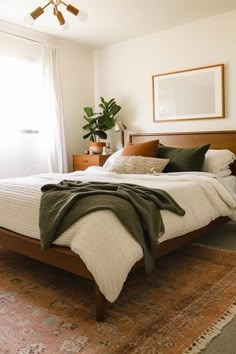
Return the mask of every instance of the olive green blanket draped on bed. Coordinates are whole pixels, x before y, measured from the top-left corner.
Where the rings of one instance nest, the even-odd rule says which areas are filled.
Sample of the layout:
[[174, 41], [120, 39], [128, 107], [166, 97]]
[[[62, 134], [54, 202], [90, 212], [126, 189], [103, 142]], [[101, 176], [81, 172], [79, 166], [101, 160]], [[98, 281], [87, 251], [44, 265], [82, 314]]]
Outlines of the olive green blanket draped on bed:
[[103, 182], [87, 182], [64, 180], [57, 184], [47, 184], [41, 188], [43, 193], [41, 198], [39, 223], [41, 236], [41, 243], [42, 249], [46, 249], [68, 228], [75, 222], [87, 214], [100, 210], [111, 210], [117, 217], [143, 249], [144, 254], [146, 273], [151, 272], [154, 266], [154, 250], [158, 244], [158, 237], [164, 233], [164, 227], [160, 210], [166, 209], [178, 215], [183, 216], [185, 212], [166, 191], [156, 189], [152, 189], [133, 184], [118, 184]]

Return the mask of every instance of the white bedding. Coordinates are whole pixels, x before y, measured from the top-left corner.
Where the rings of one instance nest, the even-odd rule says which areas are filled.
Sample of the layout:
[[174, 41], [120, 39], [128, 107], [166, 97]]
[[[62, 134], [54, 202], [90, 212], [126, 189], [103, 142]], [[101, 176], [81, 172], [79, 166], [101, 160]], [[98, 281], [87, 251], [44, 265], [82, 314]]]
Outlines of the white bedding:
[[231, 191], [235, 194], [236, 192], [236, 177], [232, 175], [224, 177], [221, 179], [223, 184]]
[[[184, 217], [178, 216], [168, 211], [161, 211], [162, 216], [166, 231], [159, 241], [163, 241], [203, 227], [213, 220], [220, 216], [228, 216], [236, 220], [236, 202], [235, 195], [231, 192], [216, 178], [208, 174], [193, 175], [189, 174], [183, 175], [169, 175], [163, 174], [159, 176], [143, 175], [122, 175], [106, 172], [103, 168], [93, 167], [83, 171], [79, 171], [69, 174], [45, 174], [19, 178], [0, 180], [0, 226], [36, 239], [40, 238], [38, 223], [40, 198], [41, 194], [40, 187], [48, 183], [56, 183], [64, 179], [107, 181], [117, 183], [132, 183], [154, 188], [164, 189], [175, 199], [186, 212]], [[143, 255], [141, 247], [132, 237], [111, 211], [98, 211], [84, 217], [73, 225], [56, 240], [56, 244], [71, 247], [71, 250], [79, 255], [93, 275], [101, 291], [110, 302], [115, 301], [121, 290], [131, 268]]]

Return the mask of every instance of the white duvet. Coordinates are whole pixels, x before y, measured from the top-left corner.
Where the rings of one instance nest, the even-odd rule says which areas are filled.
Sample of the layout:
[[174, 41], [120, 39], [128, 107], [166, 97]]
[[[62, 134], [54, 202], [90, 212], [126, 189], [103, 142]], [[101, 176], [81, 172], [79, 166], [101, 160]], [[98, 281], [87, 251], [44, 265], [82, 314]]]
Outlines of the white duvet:
[[[21, 178], [8, 179], [0, 180], [0, 226], [36, 239], [41, 238], [38, 223], [40, 198], [41, 194], [40, 187], [48, 183], [57, 183], [63, 179], [88, 181], [93, 180], [117, 183], [131, 183], [153, 188], [165, 189], [186, 212], [185, 216], [178, 216], [168, 211], [161, 211], [162, 216], [166, 231], [159, 241], [161, 242], [167, 239], [179, 236], [204, 226], [219, 216], [228, 216], [236, 220], [236, 202], [234, 194], [227, 189], [218, 179], [208, 175], [162, 175], [158, 176], [144, 175], [121, 175], [105, 171], [101, 168], [92, 167], [83, 172], [79, 171], [68, 174], [44, 174]], [[56, 240], [55, 244], [69, 246], [71, 250], [79, 255], [93, 275], [101, 291], [109, 302], [115, 301], [119, 294], [130, 270], [135, 263], [144, 256], [141, 247], [134, 239], [111, 211], [98, 211], [84, 217], [73, 225]]]

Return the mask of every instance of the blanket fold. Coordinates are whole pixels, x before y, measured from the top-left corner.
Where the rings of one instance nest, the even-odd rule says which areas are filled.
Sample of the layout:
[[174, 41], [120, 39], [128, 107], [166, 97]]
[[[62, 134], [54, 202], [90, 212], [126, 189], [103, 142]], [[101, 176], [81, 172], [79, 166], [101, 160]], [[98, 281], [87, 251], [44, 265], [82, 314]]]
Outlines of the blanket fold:
[[183, 216], [185, 212], [168, 193], [163, 190], [148, 188], [133, 184], [120, 183], [122, 184], [103, 182], [87, 182], [64, 180], [57, 184], [49, 184], [45, 185], [40, 189], [43, 193], [41, 198], [39, 224], [41, 236], [41, 245], [42, 249], [46, 249], [68, 228], [74, 223], [87, 214], [100, 210], [111, 210], [117, 217], [143, 249], [145, 264], [145, 268], [147, 273], [151, 272], [154, 267], [154, 251], [158, 245], [158, 237], [164, 233], [164, 226], [161, 215], [160, 210], [166, 209], [178, 215]]

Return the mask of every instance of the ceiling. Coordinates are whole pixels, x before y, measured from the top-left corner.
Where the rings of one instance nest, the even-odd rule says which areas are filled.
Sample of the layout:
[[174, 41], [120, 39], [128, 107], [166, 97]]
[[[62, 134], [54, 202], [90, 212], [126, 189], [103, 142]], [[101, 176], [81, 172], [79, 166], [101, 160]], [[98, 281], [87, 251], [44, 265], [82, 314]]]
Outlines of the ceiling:
[[[236, 0], [67, 0], [63, 0], [67, 3], [70, 3], [80, 9], [85, 9], [88, 13], [88, 19], [84, 22], [79, 22], [77, 18], [68, 12], [65, 7], [61, 4], [61, 10], [70, 27], [68, 31], [62, 31], [55, 17], [52, 13], [52, 9], [51, 5], [45, 9], [45, 13], [40, 16], [30, 28], [37, 31], [87, 44], [94, 47], [103, 46], [112, 43], [149, 34], [174, 27], [186, 23], [195, 21], [200, 19], [236, 9]], [[25, 15], [31, 12], [40, 5], [42, 7], [47, 4], [48, 0], [0, 0], [0, 20], [28, 27], [24, 22]]]

